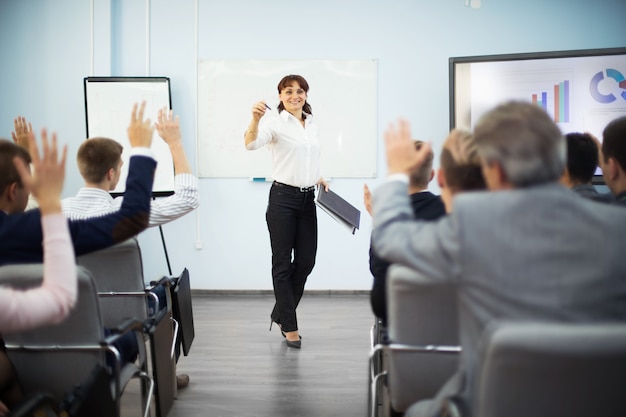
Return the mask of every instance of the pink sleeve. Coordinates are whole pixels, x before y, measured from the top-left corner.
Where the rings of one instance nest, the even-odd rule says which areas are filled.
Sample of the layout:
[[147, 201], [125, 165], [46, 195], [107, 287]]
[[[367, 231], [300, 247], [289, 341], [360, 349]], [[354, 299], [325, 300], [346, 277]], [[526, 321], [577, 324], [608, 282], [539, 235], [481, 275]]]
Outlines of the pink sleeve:
[[67, 221], [61, 212], [41, 217], [44, 240], [44, 276], [42, 286], [25, 291], [12, 289], [8, 287], [0, 287], [0, 332], [20, 331], [46, 324], [58, 323], [64, 319], [76, 302], [77, 290], [77, 275], [73, 248], [69, 233]]

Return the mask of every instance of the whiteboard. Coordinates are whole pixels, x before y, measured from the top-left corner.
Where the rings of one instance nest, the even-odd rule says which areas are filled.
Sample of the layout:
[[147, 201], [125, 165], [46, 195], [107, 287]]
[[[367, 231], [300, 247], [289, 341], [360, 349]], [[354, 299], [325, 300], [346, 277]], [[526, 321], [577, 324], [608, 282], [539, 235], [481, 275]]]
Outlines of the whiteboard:
[[348, 177], [376, 177], [377, 146], [377, 60], [205, 60], [199, 62], [198, 81], [198, 156], [200, 177], [229, 177], [270, 178], [272, 170], [270, 149], [266, 147], [253, 151], [247, 150], [244, 145], [244, 134], [252, 118], [251, 109], [254, 103], [264, 100], [275, 112], [279, 103], [277, 84], [287, 74], [299, 74], [306, 79], [310, 87], [307, 100], [312, 107], [313, 117], [319, 128], [319, 138], [321, 145], [321, 173], [325, 178]]
[[[85, 77], [84, 82], [87, 137], [105, 137], [113, 139], [120, 143], [124, 148], [122, 156], [123, 162], [121, 175], [117, 187], [111, 192], [118, 195], [124, 192], [129, 163], [130, 144], [127, 134], [127, 129], [130, 122], [132, 110], [134, 103], [141, 103], [144, 99], [146, 103], [144, 118], [149, 118], [153, 125], [158, 119], [158, 110], [164, 107], [171, 110], [170, 87], [169, 78], [165, 77]], [[168, 146], [154, 130], [151, 148], [157, 161], [157, 165], [153, 189], [153, 195], [165, 195], [172, 194], [174, 190], [174, 171], [173, 160]]]

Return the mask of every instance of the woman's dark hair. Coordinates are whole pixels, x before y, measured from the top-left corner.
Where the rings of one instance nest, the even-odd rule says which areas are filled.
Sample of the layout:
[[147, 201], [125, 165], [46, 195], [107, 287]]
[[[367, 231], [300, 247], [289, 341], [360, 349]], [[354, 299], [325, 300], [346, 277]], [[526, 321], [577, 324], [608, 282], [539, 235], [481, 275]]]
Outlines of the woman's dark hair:
[[[290, 86], [295, 82], [306, 92], [308, 93], [309, 89], [309, 86], [307, 82], [302, 76], [298, 75], [291, 74], [286, 76], [282, 78], [278, 85], [277, 89], [279, 94], [280, 94], [282, 90]], [[312, 114], [312, 109], [309, 103], [305, 99], [305, 103], [303, 107], [303, 119], [306, 119], [306, 114]], [[278, 112], [284, 110], [284, 106], [281, 101], [278, 106]]]

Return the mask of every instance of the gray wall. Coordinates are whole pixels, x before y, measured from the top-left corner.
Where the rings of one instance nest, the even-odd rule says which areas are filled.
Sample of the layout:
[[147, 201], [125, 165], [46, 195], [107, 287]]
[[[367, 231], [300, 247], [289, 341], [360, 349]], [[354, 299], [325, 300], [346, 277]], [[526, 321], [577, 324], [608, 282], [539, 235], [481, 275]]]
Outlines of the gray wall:
[[[579, 0], [484, 0], [480, 9], [465, 7], [465, 0], [320, 0], [298, 4], [284, 0], [150, 0], [0, 0], [0, 137], [10, 137], [14, 116], [25, 115], [38, 131], [42, 126], [57, 132], [61, 141], [69, 144], [72, 156], [85, 135], [83, 76], [170, 76], [174, 111], [180, 115], [186, 150], [196, 166], [196, 100], [196, 61], [206, 59], [378, 59], [378, 179], [335, 179], [331, 186], [362, 209], [362, 188], [364, 181], [374, 188], [385, 176], [382, 131], [400, 115], [411, 121], [415, 137], [432, 141], [436, 150], [448, 131], [448, 57], [625, 46], [626, 38], [626, 0], [583, 1]], [[195, 289], [271, 289], [269, 241], [264, 216], [269, 184], [253, 183], [243, 179], [201, 179], [201, 207], [194, 213], [162, 227], [174, 274], [188, 266]], [[320, 211], [319, 216], [320, 238], [317, 265], [309, 280], [308, 289], [368, 289], [371, 281], [367, 262], [371, 221], [364, 212], [361, 230], [353, 237]], [[168, 272], [158, 228], [140, 235], [147, 279]], [[82, 184], [72, 158], [69, 160], [64, 195], [71, 196]], [[344, 98], [347, 107], [359, 99], [359, 91]], [[247, 110], [252, 103], [242, 102], [241, 106]]]

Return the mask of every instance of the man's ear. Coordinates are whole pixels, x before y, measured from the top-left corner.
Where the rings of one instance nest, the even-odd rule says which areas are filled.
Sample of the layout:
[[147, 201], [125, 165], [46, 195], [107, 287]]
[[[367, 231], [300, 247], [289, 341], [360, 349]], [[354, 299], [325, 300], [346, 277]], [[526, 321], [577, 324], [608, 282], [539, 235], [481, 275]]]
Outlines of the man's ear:
[[17, 182], [11, 182], [5, 189], [5, 196], [6, 201], [10, 202], [15, 201], [17, 192], [17, 190], [19, 186]]
[[495, 161], [490, 162], [483, 162], [481, 165], [482, 172], [488, 189], [493, 191], [494, 190], [511, 189], [513, 185], [509, 183], [507, 176], [501, 164]]
[[495, 163], [496, 172], [498, 173], [498, 177], [501, 184], [508, 184], [509, 182], [508, 178], [504, 169], [502, 165], [498, 163]]
[[608, 176], [609, 179], [613, 180], [617, 179], [620, 173], [620, 167], [616, 160], [612, 157], [609, 157], [607, 161], [606, 162], [604, 167], [607, 172]]
[[445, 175], [444, 176], [443, 171], [441, 168], [437, 170], [437, 182], [438, 186], [442, 189], [446, 188], [446, 184]]
[[559, 180], [560, 184], [561, 184], [567, 187], [571, 188], [572, 184], [571, 183], [571, 179], [569, 174], [569, 170], [565, 167], [562, 175]]
[[108, 182], [109, 181], [110, 181], [114, 178], [115, 174], [115, 170], [114, 168], [110, 168], [107, 172], [106, 178]]
[[435, 170], [433, 169], [432, 169], [430, 174], [428, 182], [432, 181], [432, 178], [433, 180], [435, 174]]

